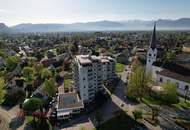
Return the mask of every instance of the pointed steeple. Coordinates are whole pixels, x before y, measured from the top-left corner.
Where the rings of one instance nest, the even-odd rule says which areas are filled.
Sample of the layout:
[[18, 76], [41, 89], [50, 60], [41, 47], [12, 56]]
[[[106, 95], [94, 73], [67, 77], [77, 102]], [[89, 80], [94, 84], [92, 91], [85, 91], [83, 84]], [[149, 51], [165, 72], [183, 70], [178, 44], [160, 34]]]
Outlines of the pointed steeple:
[[152, 33], [152, 36], [150, 44], [150, 48], [155, 49], [156, 47], [156, 22], [154, 22], [154, 29]]

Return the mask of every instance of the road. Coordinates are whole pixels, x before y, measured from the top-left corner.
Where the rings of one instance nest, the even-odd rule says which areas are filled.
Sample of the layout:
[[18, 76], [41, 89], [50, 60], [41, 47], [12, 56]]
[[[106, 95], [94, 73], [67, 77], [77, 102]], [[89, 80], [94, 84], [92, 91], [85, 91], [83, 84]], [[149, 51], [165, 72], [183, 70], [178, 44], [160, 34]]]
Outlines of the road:
[[[117, 85], [115, 90], [113, 94], [111, 94], [108, 89], [105, 88], [108, 93], [110, 93], [110, 94], [111, 99], [107, 101], [99, 111], [102, 113], [103, 121], [102, 123], [114, 117], [114, 112], [121, 111], [126, 111], [128, 115], [132, 116], [132, 111], [136, 109], [140, 109], [143, 110], [143, 113], [151, 113], [151, 109], [146, 105], [142, 103], [136, 105], [131, 103], [127, 100], [125, 98], [124, 91], [126, 86], [125, 85], [126, 80], [127, 76], [131, 73], [129, 66], [126, 66], [125, 70], [127, 70], [120, 74], [121, 75], [121, 79]], [[151, 125], [151, 124], [144, 120], [141, 121], [146, 125], [148, 129], [155, 130], [161, 130], [167, 128], [165, 129], [183, 130], [183, 129], [177, 126], [172, 119], [172, 117], [184, 117], [190, 113], [190, 112], [187, 111], [184, 115], [184, 112], [176, 112], [174, 109], [167, 107], [162, 106], [161, 109], [160, 114], [158, 118], [160, 122], [160, 124], [156, 126]], [[72, 125], [68, 125], [68, 127], [62, 130], [78, 130], [82, 128], [83, 127], [90, 130], [91, 128], [92, 130], [95, 126], [92, 119], [93, 115], [87, 116], [89, 115], [84, 115], [72, 121], [68, 124], [74, 124]]]
[[[124, 84], [123, 80], [127, 80], [126, 79], [128, 73], [124, 72], [122, 73], [121, 74], [121, 79], [117, 85], [115, 90], [113, 94], [109, 95], [111, 96], [111, 99], [106, 102], [101, 109], [97, 110], [99, 111], [103, 114], [102, 117], [103, 117], [103, 121], [102, 123], [114, 117], [114, 112], [121, 111], [126, 111], [126, 110], [130, 113], [132, 113], [133, 109], [133, 105], [132, 107], [131, 105], [126, 103], [124, 95]], [[65, 128], [61, 130], [77, 130], [83, 127], [90, 129], [93, 129], [95, 126], [92, 119], [93, 115], [87, 116], [89, 115], [82, 115], [82, 116], [69, 122], [67, 125], [68, 126], [64, 126]], [[110, 93], [108, 89], [105, 88], [108, 93]], [[125, 105], [121, 107], [121, 104], [123, 104]], [[128, 66], [125, 67], [128, 68]]]

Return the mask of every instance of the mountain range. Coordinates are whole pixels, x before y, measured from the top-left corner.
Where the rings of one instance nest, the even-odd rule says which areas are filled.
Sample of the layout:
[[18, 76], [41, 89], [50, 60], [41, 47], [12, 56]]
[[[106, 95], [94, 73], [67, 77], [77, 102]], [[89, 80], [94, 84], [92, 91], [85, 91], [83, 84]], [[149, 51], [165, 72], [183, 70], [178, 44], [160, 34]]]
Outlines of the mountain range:
[[[62, 32], [89, 31], [118, 31], [137, 30], [150, 30], [154, 27], [153, 26], [154, 21], [133, 20], [114, 21], [111, 21], [103, 20], [105, 21], [101, 21], [82, 23], [62, 24], [33, 24], [29, 23], [25, 24], [20, 24], [13, 26], [9, 27], [4, 24], [5, 23], [0, 23], [0, 33], [8, 33], [27, 32]], [[156, 21], [157, 25], [157, 28], [160, 30], [190, 30], [190, 18], [183, 18], [174, 20], [164, 19], [160, 19]]]

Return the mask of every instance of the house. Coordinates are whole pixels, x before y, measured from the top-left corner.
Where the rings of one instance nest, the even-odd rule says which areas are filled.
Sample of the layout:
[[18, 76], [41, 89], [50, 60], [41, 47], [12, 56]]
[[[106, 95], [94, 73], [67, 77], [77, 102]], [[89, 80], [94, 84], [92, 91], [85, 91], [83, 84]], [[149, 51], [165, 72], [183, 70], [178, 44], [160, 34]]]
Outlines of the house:
[[73, 93], [59, 93], [58, 96], [57, 104], [56, 108], [57, 112], [57, 119], [60, 120], [64, 119], [68, 119], [73, 115], [80, 113], [81, 109], [85, 108], [84, 107], [84, 106], [83, 102], [80, 99], [77, 93], [71, 92]]
[[[157, 61], [157, 52], [156, 35], [156, 26], [155, 24], [149, 49], [147, 53], [146, 70], [147, 73], [151, 73], [152, 77], [156, 80], [159, 85], [169, 82], [176, 84], [178, 93], [179, 95], [184, 96], [190, 98], [190, 67], [186, 67], [181, 64], [176, 63], [178, 62], [174, 62], [166, 63], [161, 61]], [[186, 62], [188, 60], [183, 60], [183, 62]], [[179, 59], [178, 57], [178, 61], [179, 63]]]

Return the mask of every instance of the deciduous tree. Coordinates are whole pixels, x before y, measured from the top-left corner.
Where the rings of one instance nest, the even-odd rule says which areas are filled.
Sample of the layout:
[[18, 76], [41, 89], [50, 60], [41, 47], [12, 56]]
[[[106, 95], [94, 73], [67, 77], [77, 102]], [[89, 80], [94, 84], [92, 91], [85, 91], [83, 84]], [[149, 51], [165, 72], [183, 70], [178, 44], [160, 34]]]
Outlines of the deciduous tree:
[[143, 66], [142, 68], [142, 66], [138, 64], [139, 65], [134, 66], [133, 71], [133, 72], [130, 77], [129, 80], [126, 93], [127, 95], [127, 96], [135, 98], [140, 98], [140, 101], [144, 96], [148, 95], [148, 94], [150, 90], [150, 86], [152, 82], [151, 76], [147, 73], [146, 72], [144, 68]]

